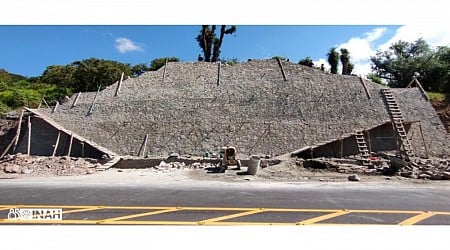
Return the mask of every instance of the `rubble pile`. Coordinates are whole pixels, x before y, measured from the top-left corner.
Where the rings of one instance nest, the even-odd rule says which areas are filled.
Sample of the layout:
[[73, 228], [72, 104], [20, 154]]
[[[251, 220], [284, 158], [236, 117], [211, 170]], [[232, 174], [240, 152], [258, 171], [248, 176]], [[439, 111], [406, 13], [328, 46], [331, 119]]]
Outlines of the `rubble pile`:
[[153, 169], [161, 171], [165, 170], [184, 169], [203, 169], [214, 168], [217, 166], [214, 164], [210, 163], [206, 163], [194, 162], [190, 164], [186, 164], [185, 162], [179, 162], [175, 161], [173, 162], [169, 162], [161, 161], [159, 165], [153, 167]]
[[443, 158], [421, 159], [415, 159], [411, 161], [406, 161], [394, 156], [389, 156], [387, 157], [372, 157], [370, 160], [370, 164], [362, 164], [361, 160], [353, 159], [323, 158], [318, 158], [301, 161], [297, 164], [302, 164], [305, 168], [314, 169], [323, 169], [340, 173], [352, 174], [361, 173], [359, 174], [380, 175], [386, 175], [391, 176], [395, 175], [409, 178], [418, 179], [441, 180], [450, 180], [450, 165], [447, 159]]
[[7, 155], [0, 160], [0, 175], [11, 177], [16, 175], [39, 176], [64, 176], [77, 175], [92, 174], [96, 172], [96, 169], [102, 165], [96, 159], [76, 158], [66, 156], [58, 157], [51, 157], [31, 156], [20, 154]]

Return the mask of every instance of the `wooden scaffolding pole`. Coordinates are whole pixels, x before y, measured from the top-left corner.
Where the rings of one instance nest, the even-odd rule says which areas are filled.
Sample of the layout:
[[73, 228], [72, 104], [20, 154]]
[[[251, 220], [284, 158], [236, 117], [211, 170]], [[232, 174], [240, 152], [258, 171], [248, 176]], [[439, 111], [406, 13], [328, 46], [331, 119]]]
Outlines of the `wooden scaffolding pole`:
[[59, 129], [58, 134], [54, 148], [52, 155], [53, 156], [55, 156], [57, 151], [58, 146], [59, 144], [61, 131]]
[[28, 130], [27, 151], [27, 155], [29, 156], [31, 152], [30, 153], [31, 149], [31, 116], [28, 116]]
[[122, 82], [123, 82], [124, 74], [124, 72], [122, 72], [120, 80], [118, 83], [118, 85], [116, 89], [116, 91], [114, 96], [117, 96], [119, 94]]
[[71, 134], [69, 145], [69, 147], [67, 155], [68, 156], [70, 157], [71, 150], [72, 148], [73, 138], [73, 134]]
[[78, 101], [80, 96], [81, 96], [81, 92], [78, 92], [77, 96], [76, 96], [74, 101], [71, 107], [73, 107], [71, 108], [75, 107]]
[[421, 124], [419, 122], [419, 128], [421, 136], [424, 146], [426, 157], [427, 158], [429, 158], [428, 148], [427, 147], [424, 137]]
[[147, 143], [148, 139], [148, 134], [146, 134], [144, 139], [143, 144], [142, 144], [138, 154], [138, 156], [140, 156], [144, 157], [146, 152]]
[[21, 126], [23, 118], [24, 111], [22, 108], [21, 113], [19, 119], [18, 125], [16, 133], [14, 140], [13, 153], [14, 153], [17, 147], [19, 140], [20, 136]]
[[164, 67], [163, 76], [163, 82], [164, 84], [166, 74], [166, 70], [168, 62], [168, 58], [166, 58]]

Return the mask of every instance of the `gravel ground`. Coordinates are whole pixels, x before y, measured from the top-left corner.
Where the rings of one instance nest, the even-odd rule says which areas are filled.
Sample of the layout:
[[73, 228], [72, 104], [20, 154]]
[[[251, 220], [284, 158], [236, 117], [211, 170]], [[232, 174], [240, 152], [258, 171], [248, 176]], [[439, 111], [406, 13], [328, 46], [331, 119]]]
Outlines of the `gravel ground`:
[[[102, 164], [94, 159], [86, 159], [65, 157], [40, 157], [17, 154], [12, 156], [8, 156], [0, 160], [0, 179], [34, 180], [67, 180], [71, 179], [79, 181], [94, 181], [106, 183], [124, 182], [156, 182], [160, 183], [183, 182], [207, 182], [243, 183], [247, 182], [256, 183], [285, 183], [326, 182], [339, 183], [350, 182], [349, 177], [353, 173], [340, 173], [322, 169], [313, 169], [305, 168], [294, 159], [284, 159], [280, 164], [259, 168], [256, 175], [246, 174], [247, 166], [242, 166], [240, 170], [231, 167], [224, 172], [217, 172], [213, 165], [206, 163], [195, 163], [188, 165], [179, 162], [163, 163], [156, 167], [137, 169], [123, 169], [111, 168], [105, 171], [97, 169]], [[383, 183], [429, 184], [435, 186], [444, 185], [449, 186], [450, 182], [407, 178], [399, 176], [388, 176], [369, 174], [357, 173], [358, 182]]]

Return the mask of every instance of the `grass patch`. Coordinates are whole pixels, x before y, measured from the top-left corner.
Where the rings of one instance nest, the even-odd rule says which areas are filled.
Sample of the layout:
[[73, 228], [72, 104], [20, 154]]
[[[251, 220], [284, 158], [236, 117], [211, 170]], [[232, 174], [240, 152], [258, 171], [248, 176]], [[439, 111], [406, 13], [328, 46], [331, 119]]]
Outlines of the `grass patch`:
[[446, 95], [445, 93], [433, 92], [427, 92], [427, 94], [429, 97], [431, 102], [441, 102], [445, 100], [446, 99]]

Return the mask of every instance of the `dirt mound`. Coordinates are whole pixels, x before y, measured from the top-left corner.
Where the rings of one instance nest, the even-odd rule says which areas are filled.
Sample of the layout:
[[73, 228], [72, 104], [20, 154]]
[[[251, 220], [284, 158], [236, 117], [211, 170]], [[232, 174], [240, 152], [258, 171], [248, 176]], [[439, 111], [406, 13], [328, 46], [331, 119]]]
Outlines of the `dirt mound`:
[[0, 178], [15, 178], [25, 176], [62, 176], [79, 175], [92, 174], [96, 172], [96, 168], [101, 165], [94, 159], [72, 158], [67, 156], [59, 157], [50, 157], [30, 156], [19, 154], [14, 155], [8, 155], [0, 160]]
[[432, 102], [432, 104], [437, 113], [445, 127], [450, 134], [450, 97], [447, 97], [446, 100], [437, 102]]

